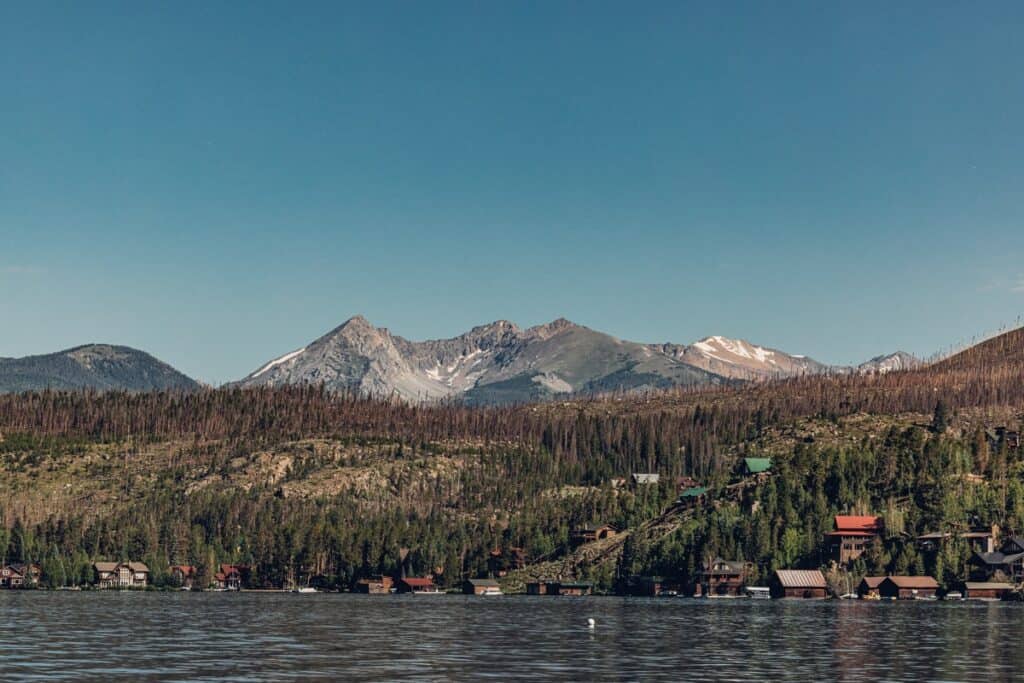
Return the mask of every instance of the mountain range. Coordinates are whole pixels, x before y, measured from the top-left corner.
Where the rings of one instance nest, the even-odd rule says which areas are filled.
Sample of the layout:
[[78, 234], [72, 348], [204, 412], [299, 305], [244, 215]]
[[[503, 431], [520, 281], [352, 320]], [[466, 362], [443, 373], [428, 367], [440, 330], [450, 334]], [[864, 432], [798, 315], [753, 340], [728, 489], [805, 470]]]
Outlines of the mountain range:
[[[376, 396], [396, 396], [411, 401], [459, 400], [471, 404], [501, 404], [542, 400], [557, 396], [612, 391], [638, 391], [684, 386], [725, 384], [822, 373], [885, 372], [915, 367], [921, 362], [903, 351], [874, 358], [856, 367], [829, 366], [807, 357], [720, 336], [707, 337], [691, 344], [649, 344], [622, 340], [563, 319], [525, 329], [502, 319], [449, 339], [414, 342], [373, 325], [362, 316], [356, 316], [306, 346], [274, 358], [231, 386], [243, 387], [314, 383], [339, 391], [353, 391]], [[43, 356], [0, 360], [0, 391], [94, 388], [140, 391], [160, 389], [198, 389], [201, 385], [148, 354], [125, 347], [94, 344]]]

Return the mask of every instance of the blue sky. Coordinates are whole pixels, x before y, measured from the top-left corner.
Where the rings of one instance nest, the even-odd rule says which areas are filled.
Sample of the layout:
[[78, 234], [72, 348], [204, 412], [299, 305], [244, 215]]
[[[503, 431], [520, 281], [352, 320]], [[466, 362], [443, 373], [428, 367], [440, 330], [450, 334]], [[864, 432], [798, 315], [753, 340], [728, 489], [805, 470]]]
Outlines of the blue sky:
[[446, 337], [501, 317], [527, 326], [561, 316], [633, 340], [689, 342], [709, 334], [737, 336], [830, 362], [849, 363], [900, 347], [923, 355], [1016, 319], [1024, 309], [1024, 53], [1024, 5], [1017, 3], [632, 3], [4, 3], [0, 16], [0, 357], [47, 352], [94, 340], [137, 346], [208, 382], [228, 382], [359, 313], [411, 339]]

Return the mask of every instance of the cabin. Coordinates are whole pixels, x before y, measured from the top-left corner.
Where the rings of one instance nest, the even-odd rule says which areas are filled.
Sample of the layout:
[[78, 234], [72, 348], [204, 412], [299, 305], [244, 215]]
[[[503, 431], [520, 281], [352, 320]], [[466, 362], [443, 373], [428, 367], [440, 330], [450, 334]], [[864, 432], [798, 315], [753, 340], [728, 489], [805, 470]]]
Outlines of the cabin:
[[39, 584], [42, 573], [40, 566], [33, 563], [12, 563], [0, 566], [0, 588], [7, 589], [14, 589], [35, 586]]
[[828, 594], [828, 588], [824, 576], [820, 570], [776, 570], [773, 575], [769, 587], [772, 598], [781, 599], [797, 598], [802, 599], [825, 599]]
[[610, 525], [600, 525], [600, 526], [584, 528], [573, 530], [570, 536], [570, 540], [573, 544], [578, 545], [604, 539], [613, 537], [618, 533], [618, 529]]
[[389, 576], [384, 576], [378, 575], [372, 577], [360, 579], [355, 586], [355, 592], [366, 594], [389, 594], [392, 590], [394, 586], [394, 580]]
[[839, 515], [834, 518], [835, 530], [826, 534], [826, 543], [833, 560], [844, 565], [856, 559], [866, 551], [883, 530], [883, 521], [881, 517], [875, 516], [853, 516]]
[[115, 588], [119, 589], [128, 588], [143, 588], [148, 584], [149, 576], [148, 566], [141, 562], [130, 562], [98, 562], [94, 563], [95, 580], [98, 587], [102, 589]]
[[857, 588], [857, 593], [860, 598], [867, 599], [880, 598], [879, 585], [888, 577], [880, 576], [868, 576], [863, 578]]
[[771, 458], [761, 457], [744, 458], [742, 466], [742, 474], [747, 477], [754, 476], [761, 478], [770, 475], [772, 464]]
[[220, 564], [220, 570], [215, 574], [214, 583], [217, 589], [224, 590], [240, 590], [243, 583], [243, 574], [248, 568], [240, 565]]
[[549, 594], [548, 590], [549, 586], [557, 586], [556, 582], [549, 580], [541, 580], [537, 581], [526, 582], [526, 593], [529, 595], [547, 595]]
[[888, 576], [881, 581], [878, 587], [878, 594], [883, 598], [906, 600], [907, 599], [933, 599], [939, 587], [937, 581], [929, 576]]
[[593, 590], [592, 584], [584, 582], [558, 582], [548, 585], [547, 595], [572, 596], [583, 596], [590, 595]]
[[397, 592], [402, 593], [433, 593], [440, 592], [431, 577], [411, 577], [407, 578], [399, 579], [396, 584]]
[[191, 590], [194, 586], [197, 574], [197, 568], [191, 565], [174, 565], [170, 567], [170, 575], [173, 582], [178, 586]]
[[1024, 537], [1016, 536], [1007, 539], [996, 552], [975, 552], [970, 561], [974, 568], [973, 574], [978, 578], [989, 580], [996, 578], [1008, 579], [1015, 583], [1024, 582]]
[[[991, 553], [995, 551], [995, 542], [998, 532], [998, 527], [994, 525], [991, 529], [983, 530], [975, 530], [958, 533], [957, 536], [965, 541], [972, 551], [980, 553]], [[918, 548], [926, 552], [933, 552], [937, 550], [948, 540], [954, 536], [949, 532], [931, 532], [917, 536]]]
[[660, 475], [656, 473], [632, 473], [632, 485], [637, 486], [658, 485], [660, 479]]
[[1015, 590], [1015, 585], [1004, 582], [965, 582], [964, 598], [971, 600], [1001, 600], [1009, 598]]
[[475, 579], [467, 579], [463, 584], [463, 593], [469, 595], [501, 595], [502, 593], [499, 582], [493, 579], [477, 578]]
[[746, 581], [747, 565], [741, 561], [728, 561], [717, 557], [705, 562], [699, 574], [699, 579], [700, 594], [708, 597], [723, 596], [741, 596]]
[[489, 553], [488, 562], [488, 569], [489, 573], [500, 578], [506, 576], [509, 571], [523, 569], [526, 565], [526, 553], [522, 548], [518, 547], [494, 549]]

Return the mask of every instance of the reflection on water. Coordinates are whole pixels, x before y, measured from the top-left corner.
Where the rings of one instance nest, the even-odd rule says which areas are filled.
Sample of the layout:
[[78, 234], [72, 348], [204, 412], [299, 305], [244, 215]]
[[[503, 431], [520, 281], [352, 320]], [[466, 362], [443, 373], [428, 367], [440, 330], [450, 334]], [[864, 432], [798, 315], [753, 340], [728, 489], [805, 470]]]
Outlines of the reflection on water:
[[[0, 591], [0, 617], [4, 626], [0, 649], [0, 678], [22, 680], [309, 680], [482, 679], [507, 680], [816, 680], [871, 681], [967, 680], [1012, 681], [1023, 668], [1024, 604], [982, 603], [889, 603], [607, 598], [397, 596], [189, 593], [60, 593]], [[598, 622], [593, 632], [586, 627], [590, 616]]]

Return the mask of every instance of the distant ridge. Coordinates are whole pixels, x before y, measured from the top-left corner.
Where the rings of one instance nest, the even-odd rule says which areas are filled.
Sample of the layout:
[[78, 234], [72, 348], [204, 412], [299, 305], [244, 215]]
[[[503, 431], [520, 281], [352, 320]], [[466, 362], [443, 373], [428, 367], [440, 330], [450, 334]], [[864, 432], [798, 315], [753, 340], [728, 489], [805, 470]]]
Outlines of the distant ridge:
[[201, 387], [199, 383], [145, 352], [128, 347], [103, 344], [89, 344], [50, 354], [15, 358], [0, 358], [0, 393], [46, 390], [69, 390], [84, 389], [146, 391], [169, 389], [195, 390]]

